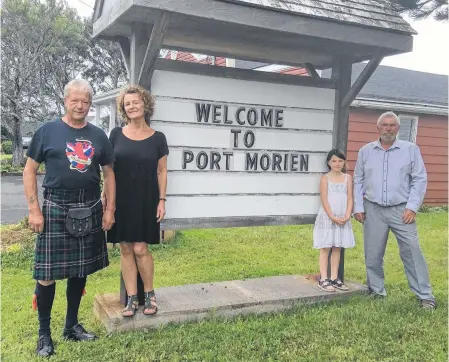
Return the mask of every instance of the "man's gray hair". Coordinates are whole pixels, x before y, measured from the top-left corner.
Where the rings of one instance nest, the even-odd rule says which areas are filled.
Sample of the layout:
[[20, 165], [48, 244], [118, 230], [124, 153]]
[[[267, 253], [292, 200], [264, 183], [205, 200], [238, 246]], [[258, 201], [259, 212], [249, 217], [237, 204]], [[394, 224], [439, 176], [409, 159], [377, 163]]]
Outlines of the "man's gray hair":
[[66, 98], [69, 94], [70, 90], [84, 91], [89, 94], [89, 98], [91, 102], [92, 101], [93, 95], [93, 90], [91, 86], [86, 80], [82, 79], [73, 79], [65, 85], [64, 90], [64, 98]]
[[377, 121], [377, 126], [379, 126], [384, 119], [387, 118], [393, 118], [396, 122], [399, 127], [400, 125], [400, 120], [398, 116], [393, 112], [391, 111], [387, 111], [389, 112], [386, 112], [381, 115], [380, 116]]

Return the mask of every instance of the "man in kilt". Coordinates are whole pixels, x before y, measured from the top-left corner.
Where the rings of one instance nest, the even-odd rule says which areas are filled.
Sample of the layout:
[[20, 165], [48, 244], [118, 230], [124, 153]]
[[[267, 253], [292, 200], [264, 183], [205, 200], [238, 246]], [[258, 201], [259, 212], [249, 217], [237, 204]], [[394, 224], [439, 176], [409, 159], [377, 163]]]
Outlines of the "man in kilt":
[[[114, 159], [112, 147], [105, 133], [99, 128], [87, 122], [86, 118], [92, 102], [92, 89], [87, 81], [76, 79], [69, 82], [64, 89], [64, 101], [66, 113], [63, 117], [43, 124], [34, 135], [27, 152], [28, 157], [23, 174], [24, 187], [29, 209], [29, 224], [31, 229], [38, 234], [36, 244], [33, 278], [37, 280], [33, 304], [37, 304], [39, 323], [39, 335], [36, 354], [43, 357], [52, 355], [54, 350], [50, 329], [51, 312], [55, 293], [55, 280], [67, 279], [67, 312], [63, 338], [74, 341], [85, 341], [97, 339], [95, 335], [86, 331], [78, 321], [78, 311], [88, 275], [105, 268], [109, 263], [104, 232], [111, 228], [114, 222], [115, 202], [115, 180], [112, 166]], [[38, 202], [36, 174], [41, 162], [45, 162], [46, 174], [43, 182], [44, 192], [44, 201], [41, 209]], [[100, 167], [102, 168], [108, 203], [104, 210], [100, 198]]]

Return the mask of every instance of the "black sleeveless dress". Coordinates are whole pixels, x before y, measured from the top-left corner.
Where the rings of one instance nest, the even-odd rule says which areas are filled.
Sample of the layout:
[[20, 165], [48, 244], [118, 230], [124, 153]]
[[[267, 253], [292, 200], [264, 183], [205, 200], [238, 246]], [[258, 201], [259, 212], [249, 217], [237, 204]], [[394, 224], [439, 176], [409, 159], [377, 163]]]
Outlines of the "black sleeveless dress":
[[149, 244], [160, 243], [160, 225], [157, 221], [157, 208], [159, 201], [159, 190], [157, 174], [157, 167], [159, 159], [169, 153], [166, 139], [164, 134], [156, 131], [151, 137], [138, 141], [132, 140], [123, 135], [122, 128], [118, 127], [111, 130], [110, 137], [115, 156], [114, 169], [116, 181], [116, 202], [115, 223], [112, 228], [107, 234], [107, 241], [112, 243], [127, 242], [145, 242]]

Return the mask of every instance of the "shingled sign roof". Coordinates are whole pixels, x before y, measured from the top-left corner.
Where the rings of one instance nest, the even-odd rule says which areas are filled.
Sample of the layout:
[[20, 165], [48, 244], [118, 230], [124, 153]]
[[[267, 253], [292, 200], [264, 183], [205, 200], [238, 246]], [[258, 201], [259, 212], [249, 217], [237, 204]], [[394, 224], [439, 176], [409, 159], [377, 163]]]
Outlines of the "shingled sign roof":
[[349, 23], [371, 27], [398, 31], [411, 34], [417, 34], [414, 30], [397, 12], [390, 1], [376, 0], [329, 0], [325, 1], [309, 0], [219, 0], [222, 1], [231, 2], [254, 7], [259, 7], [277, 11], [330, 20]]
[[[347, 62], [353, 63], [411, 51], [413, 46], [412, 35], [416, 33], [387, 0], [196, 0], [188, 1], [174, 0], [96, 0], [94, 15], [93, 36], [123, 42], [137, 34], [135, 29], [142, 28], [148, 35], [151, 31], [151, 26], [165, 14], [170, 17], [160, 46], [164, 48], [230, 58], [277, 64], [293, 65], [310, 64], [319, 69], [331, 68], [335, 62], [343, 59]], [[145, 33], [137, 46], [146, 47]]]

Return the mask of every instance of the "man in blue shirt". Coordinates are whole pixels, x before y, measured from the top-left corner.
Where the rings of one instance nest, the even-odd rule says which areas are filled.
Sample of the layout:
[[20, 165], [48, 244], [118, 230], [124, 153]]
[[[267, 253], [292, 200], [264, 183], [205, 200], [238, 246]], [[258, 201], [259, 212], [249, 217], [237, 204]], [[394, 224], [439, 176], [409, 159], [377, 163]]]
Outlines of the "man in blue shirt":
[[435, 309], [435, 300], [432, 294], [427, 266], [419, 244], [417, 229], [415, 221], [416, 215], [425, 195], [427, 184], [427, 174], [419, 148], [415, 144], [397, 139], [401, 120], [392, 112], [386, 112], [379, 117], [377, 124], [380, 137], [377, 141], [369, 143], [360, 149], [354, 173], [354, 217], [364, 225], [364, 241], [367, 282], [371, 294], [375, 296], [385, 296], [383, 262], [388, 236], [390, 229], [397, 239], [401, 257], [408, 280], [410, 289], [414, 292], [421, 302], [422, 307], [428, 309]]

